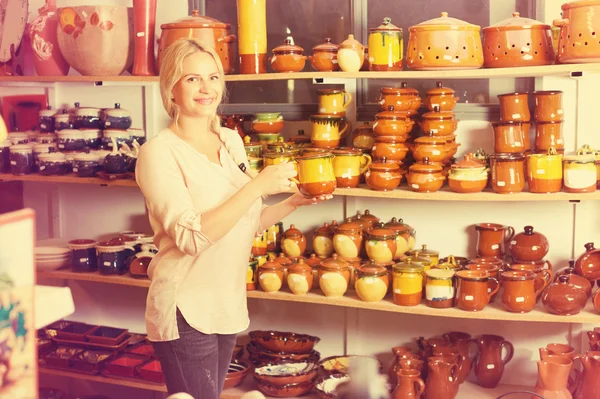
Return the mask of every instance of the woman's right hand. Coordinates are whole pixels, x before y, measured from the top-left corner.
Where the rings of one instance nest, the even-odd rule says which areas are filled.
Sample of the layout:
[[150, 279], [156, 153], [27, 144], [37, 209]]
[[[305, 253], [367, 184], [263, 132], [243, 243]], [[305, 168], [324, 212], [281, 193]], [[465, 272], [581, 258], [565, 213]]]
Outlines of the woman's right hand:
[[282, 163], [275, 165], [270, 165], [264, 168], [251, 182], [256, 188], [261, 196], [267, 196], [289, 191], [292, 186], [293, 188], [293, 182], [289, 179], [296, 177], [297, 173], [293, 163]]

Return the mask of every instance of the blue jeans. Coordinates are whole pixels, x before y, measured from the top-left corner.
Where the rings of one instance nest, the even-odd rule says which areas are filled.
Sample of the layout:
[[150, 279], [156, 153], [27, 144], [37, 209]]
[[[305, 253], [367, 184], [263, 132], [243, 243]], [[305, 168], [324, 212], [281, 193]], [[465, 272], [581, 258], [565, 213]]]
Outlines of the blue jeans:
[[205, 334], [198, 331], [188, 324], [181, 313], [177, 309], [177, 322], [180, 338], [175, 340], [163, 342], [153, 342], [155, 353], [161, 364], [169, 394], [184, 392], [189, 394], [196, 399], [218, 399], [222, 390], [236, 341], [236, 334]]

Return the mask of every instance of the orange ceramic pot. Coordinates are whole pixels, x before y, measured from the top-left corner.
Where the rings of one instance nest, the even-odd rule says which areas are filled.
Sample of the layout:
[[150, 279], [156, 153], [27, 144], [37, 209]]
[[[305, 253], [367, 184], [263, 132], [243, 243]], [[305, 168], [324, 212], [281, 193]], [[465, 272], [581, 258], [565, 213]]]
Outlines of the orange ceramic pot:
[[521, 154], [507, 154], [499, 153], [490, 156], [490, 165], [492, 173], [492, 188], [496, 193], [505, 194], [516, 193], [521, 192], [524, 188], [526, 178], [524, 171], [524, 156]]
[[435, 111], [437, 108], [440, 111], [453, 111], [459, 99], [459, 98], [454, 96], [455, 92], [452, 88], [443, 87], [442, 82], [436, 82], [436, 88], [427, 91], [427, 96], [424, 102], [424, 104], [429, 111]]
[[557, 151], [564, 150], [564, 142], [562, 134], [562, 129], [563, 121], [558, 121], [556, 122], [535, 122], [536, 131], [534, 143], [535, 149], [537, 151], [547, 151], [551, 148], [555, 148]]
[[534, 111], [534, 117], [537, 122], [558, 122], [563, 120], [562, 95], [562, 91], [539, 91], [533, 93], [535, 102]]
[[497, 153], [522, 153], [526, 150], [525, 145], [524, 133], [523, 131], [521, 122], [494, 122], [492, 125], [494, 132], [494, 151]]
[[554, 63], [556, 57], [552, 40], [551, 27], [536, 20], [520, 17], [519, 12], [514, 12], [512, 17], [488, 27], [482, 29], [483, 33], [484, 66], [490, 68], [516, 67], [550, 65]]
[[382, 110], [390, 110], [389, 106], [393, 106], [392, 111], [407, 111], [413, 109], [416, 102], [420, 102], [420, 97], [414, 95], [412, 91], [414, 89], [388, 87], [384, 87], [380, 89], [380, 98], [377, 100]]
[[333, 150], [332, 153], [334, 155], [333, 162], [333, 170], [337, 183], [337, 187], [344, 188], [356, 188], [360, 182], [360, 178], [368, 169], [372, 162], [370, 155], [364, 154], [359, 150], [351, 148], [342, 148], [337, 150]]
[[504, 256], [506, 246], [510, 241], [514, 235], [514, 230], [512, 227], [494, 223], [480, 223], [475, 225], [475, 229], [478, 234], [476, 249], [477, 247], [477, 256], [484, 257], [491, 257], [500, 258]]
[[409, 28], [409, 40], [407, 46], [407, 64], [409, 68], [417, 70], [463, 69], [476, 69], [482, 67], [484, 60], [479, 26], [471, 24], [461, 20], [449, 17], [447, 12], [442, 12], [441, 17], [426, 21]]
[[321, 258], [326, 258], [331, 256], [334, 251], [333, 246], [333, 242], [334, 230], [332, 225], [331, 227], [328, 223], [324, 223], [324, 225], [316, 230], [313, 235], [313, 249], [317, 256]]
[[550, 148], [547, 154], [529, 154], [527, 157], [527, 178], [530, 192], [539, 193], [549, 193], [558, 192], [562, 189], [563, 177], [562, 155], [558, 154], [554, 148]]
[[356, 269], [354, 285], [356, 293], [360, 299], [366, 302], [378, 302], [384, 298], [390, 285], [390, 280], [387, 268], [374, 262], [371, 262], [360, 266]]
[[[513, 263], [508, 265], [508, 270], [521, 271], [533, 272], [536, 277], [541, 277], [544, 281], [544, 287], [551, 283], [553, 279], [552, 266], [551, 262], [547, 260], [535, 261], [527, 261], [513, 260]], [[536, 282], [536, 291], [539, 287]], [[590, 288], [590, 294], [591, 292], [591, 286]], [[574, 275], [576, 277], [580, 276]]]
[[[494, 278], [490, 277], [489, 273], [485, 271], [465, 270], [456, 272], [457, 282], [456, 306], [464, 311], [482, 311], [490, 301], [493, 295], [497, 293], [500, 287], [498, 280]], [[488, 294], [488, 287], [492, 289]]]
[[506, 271], [501, 274], [503, 285], [502, 302], [505, 309], [511, 312], [522, 313], [526, 313], [532, 310], [536, 304], [536, 299], [546, 287], [546, 283], [542, 277], [537, 277], [532, 271]]
[[291, 39], [286, 39], [284, 44], [273, 49], [273, 55], [270, 60], [271, 68], [276, 72], [301, 72], [304, 68], [307, 57], [303, 55], [303, 48], [291, 44]]
[[458, 120], [456, 120], [453, 113], [448, 111], [441, 111], [436, 107], [433, 112], [429, 112], [422, 115], [422, 119], [420, 123], [421, 130], [426, 133], [432, 132], [435, 135], [447, 136], [452, 134], [456, 131], [458, 124]]
[[340, 257], [349, 258], [354, 258], [358, 257], [362, 249], [363, 235], [363, 231], [360, 225], [354, 222], [351, 218], [347, 218], [345, 222], [341, 224], [335, 229], [333, 239], [333, 246], [335, 251]]
[[319, 148], [327, 148], [332, 149], [339, 146], [340, 141], [345, 135], [350, 126], [345, 119], [339, 116], [321, 115], [311, 115], [310, 118], [312, 129], [311, 141], [313, 146]]
[[319, 269], [319, 286], [326, 297], [342, 297], [347, 290], [350, 283], [351, 273], [348, 263], [338, 258], [338, 253], [334, 253], [331, 257], [321, 262]]
[[310, 61], [313, 68], [318, 71], [337, 71], [340, 69], [339, 65], [337, 61], [337, 55], [339, 47], [338, 45], [331, 43], [331, 38], [326, 38], [324, 43], [318, 45], [313, 48], [313, 55], [308, 57]]
[[289, 267], [287, 277], [287, 285], [294, 294], [299, 295], [303, 295], [309, 292], [312, 288], [314, 278], [312, 268], [311, 266], [305, 263], [303, 259], [299, 259], [299, 261], [293, 265]]
[[467, 154], [464, 159], [452, 165], [448, 175], [448, 182], [449, 186], [454, 192], [463, 193], [468, 193], [481, 192], [487, 185], [489, 173], [489, 168], [484, 164], [475, 159], [473, 154]]
[[302, 256], [306, 249], [306, 238], [303, 233], [299, 230], [292, 224], [289, 229], [285, 231], [282, 239], [281, 245], [284, 255], [291, 259], [300, 258], [298, 257]]
[[295, 158], [298, 164], [298, 189], [304, 196], [311, 197], [332, 194], [336, 187], [336, 178], [334, 173], [332, 161], [334, 156], [331, 153], [327, 154], [311, 154], [299, 156]]
[[553, 24], [560, 27], [560, 34], [558, 42], [558, 62], [563, 63], [573, 63], [596, 62], [600, 62], [600, 43], [598, 37], [600, 30], [600, 2], [596, 0], [580, 0], [566, 3], [561, 6], [563, 19], [553, 21]]
[[406, 156], [409, 150], [408, 145], [404, 143], [404, 139], [393, 136], [379, 136], [375, 138], [375, 143], [372, 150], [372, 154], [374, 158], [379, 159], [385, 158], [389, 161], [402, 161]]
[[442, 174], [442, 167], [431, 163], [428, 158], [424, 158], [422, 163], [417, 162], [410, 167], [407, 176], [407, 182], [411, 190], [418, 192], [434, 192], [439, 190], [442, 186], [445, 178]]
[[443, 137], [435, 137], [432, 132], [427, 135], [416, 139], [415, 138], [414, 143], [411, 147], [411, 152], [415, 161], [421, 162], [426, 158], [435, 163], [441, 163], [447, 160], [451, 157], [451, 151], [455, 148], [456, 144], [452, 145]]
[[274, 255], [270, 255], [269, 260], [264, 264], [259, 267], [257, 273], [258, 277], [258, 281], [262, 290], [266, 292], [276, 292], [280, 290], [283, 284], [284, 278], [284, 269], [282, 265], [275, 261]]
[[397, 164], [389, 162], [384, 158], [377, 162], [373, 162], [365, 174], [365, 177], [367, 186], [373, 190], [382, 191], [389, 191], [398, 187], [402, 179], [402, 173], [399, 166]]
[[396, 245], [396, 239], [397, 235], [395, 231], [385, 227], [383, 223], [381, 223], [369, 229], [365, 232], [366, 236], [365, 245], [367, 255], [369, 259], [377, 263], [388, 263], [392, 261], [396, 253], [397, 246]]
[[497, 96], [500, 103], [501, 116], [500, 118], [502, 122], [529, 122], [531, 118], [528, 102], [529, 94], [527, 93], [505, 93]]
[[418, 264], [413, 263], [411, 257], [408, 257], [404, 262], [398, 263], [393, 266], [393, 279], [392, 283], [393, 287], [393, 300], [395, 304], [402, 306], [415, 306], [420, 304], [423, 296], [423, 277], [424, 267]]
[[366, 151], [370, 151], [375, 143], [375, 136], [373, 130], [373, 126], [368, 122], [366, 122], [362, 125], [357, 127], [354, 131], [352, 135], [352, 146], [361, 150]]
[[395, 111], [395, 106], [389, 105], [388, 110], [376, 114], [375, 117], [376, 121], [373, 126], [373, 131], [376, 136], [393, 136], [407, 140], [415, 122], [410, 119], [411, 118], [405, 116], [405, 114]]

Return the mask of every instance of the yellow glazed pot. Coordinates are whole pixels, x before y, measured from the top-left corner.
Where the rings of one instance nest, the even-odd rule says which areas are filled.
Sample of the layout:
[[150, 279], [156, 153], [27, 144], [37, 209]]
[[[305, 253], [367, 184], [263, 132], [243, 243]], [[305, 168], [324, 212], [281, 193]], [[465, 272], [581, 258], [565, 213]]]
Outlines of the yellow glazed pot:
[[546, 154], [531, 154], [527, 156], [527, 176], [530, 192], [539, 193], [547, 193], [558, 192], [562, 190], [563, 174], [562, 155], [558, 154], [555, 148], [551, 147]]
[[402, 29], [397, 27], [391, 23], [391, 19], [386, 17], [383, 22], [379, 27], [370, 29], [368, 41], [369, 70], [373, 71], [397, 71], [402, 70], [403, 48], [403, 36]]
[[303, 195], [311, 197], [316, 196], [329, 194], [333, 193], [336, 187], [336, 179], [334, 174], [332, 161], [333, 155], [329, 153], [323, 154], [310, 154], [297, 157], [296, 160], [298, 164], [298, 178], [297, 182], [299, 190]]
[[352, 96], [346, 91], [335, 89], [323, 89], [317, 91], [319, 98], [318, 103], [319, 115], [331, 115], [344, 117], [346, 114], [346, 110], [352, 100]]
[[360, 180], [360, 176], [367, 171], [372, 162], [370, 155], [364, 154], [358, 150], [350, 148], [334, 150], [332, 152], [334, 156], [333, 161], [333, 167], [334, 173], [337, 183], [337, 187], [344, 188], [354, 188], [358, 186]]
[[[312, 129], [311, 141], [313, 145], [318, 148], [329, 148], [333, 149], [339, 145], [341, 139], [349, 129], [349, 123], [343, 118], [338, 116], [320, 115], [312, 115], [310, 118]], [[344, 121], [344, 125], [341, 129], [342, 121]]]
[[420, 304], [422, 298], [423, 280], [423, 266], [412, 264], [412, 260], [409, 256], [404, 263], [399, 263], [393, 266], [393, 299], [395, 304], [402, 306], [415, 306]]

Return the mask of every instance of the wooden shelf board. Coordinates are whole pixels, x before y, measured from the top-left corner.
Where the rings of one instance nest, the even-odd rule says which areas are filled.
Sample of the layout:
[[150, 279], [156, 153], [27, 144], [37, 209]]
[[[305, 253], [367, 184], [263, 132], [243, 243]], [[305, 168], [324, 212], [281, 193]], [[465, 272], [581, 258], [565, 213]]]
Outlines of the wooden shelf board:
[[[547, 194], [540, 194], [525, 192], [510, 194], [498, 194], [488, 189], [480, 193], [464, 194], [452, 192], [448, 186], [434, 193], [423, 193], [413, 192], [405, 185], [394, 190], [385, 192], [372, 190], [362, 184], [360, 187], [351, 189], [343, 188], [336, 189], [334, 195], [354, 197], [418, 200], [448, 201], [516, 202], [545, 201], [600, 200], [600, 190], [593, 193], [578, 194], [563, 192]], [[82, 178], [72, 174], [61, 176], [44, 176], [37, 174], [18, 176], [10, 174], [0, 174], [0, 182], [8, 181], [41, 182], [96, 185], [115, 187], [138, 187], [136, 181], [132, 179], [113, 180], [111, 181], [100, 178]]]
[[[245, 75], [227, 75], [225, 80], [230, 82], [243, 81], [255, 81], [305, 79], [474, 79], [547, 76], [567, 76], [573, 72], [600, 72], [600, 63], [590, 63], [588, 64], [566, 64], [532, 67], [502, 68], [486, 68], [470, 70], [405, 71], [389, 72], [313, 72], [249, 74]], [[88, 82], [121, 82], [138, 83], [158, 82], [158, 76], [125, 76], [0, 76], [0, 83], [44, 82], [48, 83], [61, 82], [83, 83]]]
[[[510, 321], [533, 322], [568, 323], [597, 323], [600, 319], [600, 315], [595, 310], [590, 300], [585, 309], [577, 315], [569, 316], [560, 316], [547, 313], [540, 301], [534, 310], [528, 313], [522, 314], [507, 312], [502, 306], [500, 297], [496, 298], [495, 302], [487, 306], [482, 312], [467, 312], [457, 308], [439, 309], [431, 308], [423, 304], [413, 307], [399, 306], [393, 303], [391, 299], [386, 299], [375, 303], [361, 301], [353, 290], [349, 290], [343, 298], [332, 298], [324, 296], [317, 288], [305, 295], [295, 295], [287, 291], [271, 293], [256, 290], [247, 292], [247, 297], [253, 299], [261, 299], [335, 306], [397, 313], [454, 318]], [[143, 287], [150, 287], [150, 280], [132, 278], [128, 275], [120, 276], [105, 276], [98, 273], [76, 273], [67, 270], [63, 271], [59, 270], [54, 272], [37, 272], [38, 277], [71, 280], [87, 281]]]

